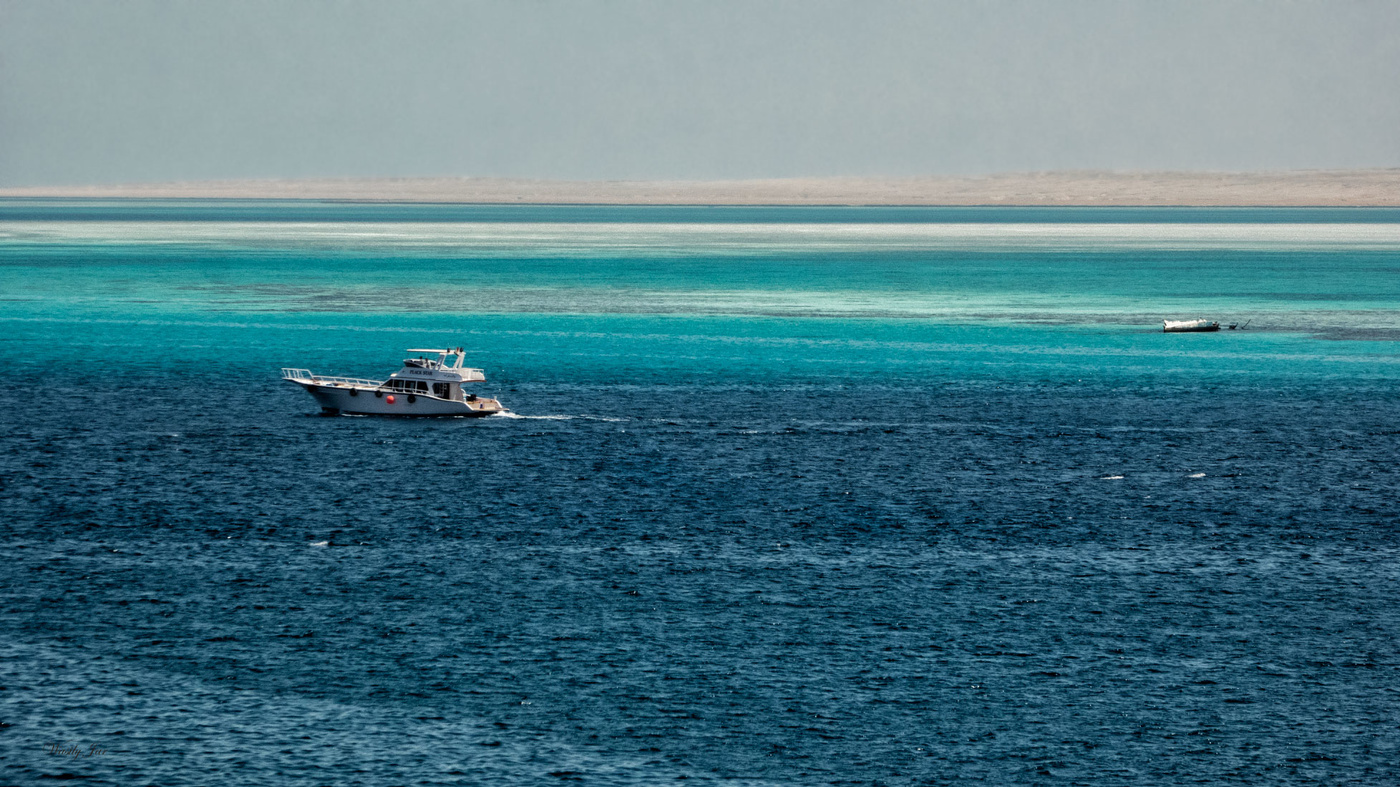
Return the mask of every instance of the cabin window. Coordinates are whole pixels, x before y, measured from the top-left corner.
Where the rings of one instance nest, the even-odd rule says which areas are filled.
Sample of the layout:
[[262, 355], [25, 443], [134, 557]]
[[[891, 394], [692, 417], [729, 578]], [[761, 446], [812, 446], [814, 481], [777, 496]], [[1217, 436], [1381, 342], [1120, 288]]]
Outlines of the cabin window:
[[449, 398], [449, 385], [445, 383], [432, 383], [433, 395], [439, 398], [445, 399]]

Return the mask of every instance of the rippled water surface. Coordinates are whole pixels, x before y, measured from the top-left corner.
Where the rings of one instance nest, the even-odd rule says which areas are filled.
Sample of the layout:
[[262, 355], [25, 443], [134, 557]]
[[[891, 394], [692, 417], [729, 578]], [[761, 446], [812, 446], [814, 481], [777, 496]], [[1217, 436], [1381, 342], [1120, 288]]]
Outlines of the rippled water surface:
[[[649, 785], [683, 779], [734, 784], [1389, 784], [1400, 778], [1400, 583], [1396, 451], [1400, 430], [1400, 211], [1305, 210], [511, 208], [311, 203], [0, 201], [0, 360], [12, 383], [0, 430], [0, 782], [23, 784], [549, 784]], [[512, 414], [474, 421], [320, 417], [310, 397], [277, 379], [284, 365], [370, 378], [395, 371], [406, 347], [461, 345]], [[1162, 317], [1249, 323], [1244, 331], [1164, 336]]]

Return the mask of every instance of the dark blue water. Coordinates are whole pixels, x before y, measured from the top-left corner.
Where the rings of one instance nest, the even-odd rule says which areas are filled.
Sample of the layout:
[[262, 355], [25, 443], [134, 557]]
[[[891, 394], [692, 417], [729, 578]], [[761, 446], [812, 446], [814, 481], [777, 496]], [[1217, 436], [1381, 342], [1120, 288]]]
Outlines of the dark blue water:
[[[1302, 226], [1300, 248], [1198, 248], [1194, 278], [1170, 284], [1180, 248], [1001, 247], [967, 239], [884, 253], [763, 241], [738, 253], [687, 233], [664, 252], [598, 242], [540, 253], [573, 219], [524, 240], [494, 237], [491, 255], [391, 240], [305, 242], [318, 224], [270, 237], [226, 218], [202, 235], [82, 228], [61, 217], [16, 219], [0, 242], [0, 361], [12, 383], [0, 424], [0, 768], [5, 783], [163, 784], [653, 784], [683, 779], [740, 784], [1388, 784], [1400, 777], [1400, 585], [1396, 450], [1400, 429], [1396, 342], [1362, 339], [1368, 326], [1391, 327], [1397, 251], [1376, 241], [1318, 240]], [[515, 418], [434, 421], [318, 417], [309, 397], [276, 379], [281, 365], [368, 376], [392, 371], [406, 346], [463, 344]], [[1164, 337], [1119, 297], [1258, 309], [1266, 329]], [[1014, 266], [1062, 288], [1028, 304], [997, 299]], [[1259, 272], [1254, 295], [1221, 294], [1244, 270]], [[940, 314], [867, 314], [902, 298]], [[1090, 317], [1044, 303], [1092, 296]], [[482, 265], [496, 278], [477, 292], [470, 273]], [[435, 276], [451, 297], [432, 308]], [[855, 274], [861, 259], [890, 276]]]

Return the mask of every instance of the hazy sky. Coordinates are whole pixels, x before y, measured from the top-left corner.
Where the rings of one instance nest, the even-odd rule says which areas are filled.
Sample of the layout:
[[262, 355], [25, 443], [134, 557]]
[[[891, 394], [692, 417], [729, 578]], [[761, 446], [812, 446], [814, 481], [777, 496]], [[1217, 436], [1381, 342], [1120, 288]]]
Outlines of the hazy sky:
[[0, 185], [69, 184], [249, 177], [490, 175], [572, 179], [721, 178], [819, 175], [908, 175], [1062, 169], [1242, 169], [1400, 166], [1400, 2], [1260, 0], [1061, 2], [785, 2], [733, 1], [363, 2], [197, 2], [0, 0]]

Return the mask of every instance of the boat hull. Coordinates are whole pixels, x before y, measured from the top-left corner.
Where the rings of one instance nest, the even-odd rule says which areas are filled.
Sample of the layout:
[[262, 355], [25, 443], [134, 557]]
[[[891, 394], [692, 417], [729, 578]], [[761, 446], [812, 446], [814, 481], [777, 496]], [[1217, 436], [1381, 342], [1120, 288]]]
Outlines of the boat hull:
[[1213, 322], [1204, 320], [1182, 321], [1173, 321], [1163, 320], [1163, 332], [1168, 333], [1199, 332], [1216, 332], [1220, 330], [1220, 326], [1218, 322]]
[[316, 400], [324, 412], [331, 414], [373, 415], [411, 417], [485, 417], [506, 411], [495, 399], [478, 399], [474, 401], [458, 401], [441, 399], [424, 394], [411, 394], [353, 387], [316, 384], [294, 381]]

